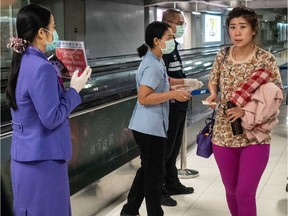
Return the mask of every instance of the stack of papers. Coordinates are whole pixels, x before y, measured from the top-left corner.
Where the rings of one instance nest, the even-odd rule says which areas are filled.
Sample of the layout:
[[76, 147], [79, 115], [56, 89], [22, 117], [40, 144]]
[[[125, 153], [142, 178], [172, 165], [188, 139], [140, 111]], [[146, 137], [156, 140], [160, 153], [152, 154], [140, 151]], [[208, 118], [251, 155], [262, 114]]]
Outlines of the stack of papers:
[[210, 105], [208, 106], [213, 105], [218, 105], [216, 104], [218, 103], [214, 102], [209, 103], [208, 101], [202, 100], [202, 104], [205, 105]]

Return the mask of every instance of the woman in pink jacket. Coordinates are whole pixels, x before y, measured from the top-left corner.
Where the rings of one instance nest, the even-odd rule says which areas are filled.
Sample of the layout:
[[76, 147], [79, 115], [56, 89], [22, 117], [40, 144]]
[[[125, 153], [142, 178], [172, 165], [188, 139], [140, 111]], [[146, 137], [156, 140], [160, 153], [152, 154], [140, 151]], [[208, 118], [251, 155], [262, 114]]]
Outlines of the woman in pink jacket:
[[[241, 106], [238, 106], [228, 109], [227, 102], [231, 100], [232, 94], [241, 87], [245, 88], [245, 84], [249, 84], [249, 80], [256, 72], [256, 76], [260, 81], [257, 87], [266, 82], [272, 82], [280, 89], [282, 85], [279, 70], [275, 59], [273, 55], [257, 46], [253, 41], [258, 31], [258, 22], [256, 13], [252, 10], [245, 7], [235, 7], [228, 15], [226, 22], [227, 31], [233, 44], [229, 49], [225, 48], [219, 51], [217, 55], [213, 66], [210, 73], [210, 77], [208, 86], [211, 94], [207, 99], [208, 102], [216, 102], [219, 87], [221, 94], [217, 110], [216, 119], [213, 132], [213, 149], [215, 158], [221, 174], [222, 180], [225, 186], [227, 202], [232, 216], [256, 216], [256, 202], [255, 197], [258, 184], [268, 162], [271, 137], [271, 131], [266, 131], [267, 136], [260, 144], [256, 138], [248, 139], [245, 132], [235, 135], [232, 132], [231, 123], [244, 116], [245, 112]], [[238, 92], [240, 96], [249, 101], [249, 97], [242, 92]], [[259, 79], [264, 75], [263, 80]]]

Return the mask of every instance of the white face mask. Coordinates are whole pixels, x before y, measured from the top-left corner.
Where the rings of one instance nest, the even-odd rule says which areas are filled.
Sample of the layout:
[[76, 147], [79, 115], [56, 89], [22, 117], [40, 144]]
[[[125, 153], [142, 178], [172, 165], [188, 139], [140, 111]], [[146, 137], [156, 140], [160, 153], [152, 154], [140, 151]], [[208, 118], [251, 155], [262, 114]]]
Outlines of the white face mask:
[[182, 25], [176, 25], [176, 31], [174, 35], [176, 38], [179, 38], [183, 36], [184, 32], [184, 26]]
[[166, 46], [165, 48], [161, 48], [159, 45], [159, 47], [161, 50], [163, 54], [168, 54], [174, 51], [175, 47], [175, 43], [174, 39], [169, 39], [171, 40], [164, 41]]

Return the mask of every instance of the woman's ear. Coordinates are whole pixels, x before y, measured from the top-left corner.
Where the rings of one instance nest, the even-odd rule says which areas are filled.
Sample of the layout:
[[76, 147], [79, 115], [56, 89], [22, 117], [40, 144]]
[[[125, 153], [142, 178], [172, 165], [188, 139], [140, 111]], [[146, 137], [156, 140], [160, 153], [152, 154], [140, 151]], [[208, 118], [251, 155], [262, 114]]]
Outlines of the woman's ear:
[[42, 28], [40, 28], [35, 36], [33, 41], [38, 45], [41, 46], [43, 45], [44, 47], [45, 45], [49, 39], [47, 35], [47, 32]]
[[153, 40], [153, 42], [157, 47], [159, 44], [159, 39], [155, 37]]
[[37, 36], [42, 39], [47, 40], [47, 32], [43, 29], [45, 28], [40, 28], [38, 31], [38, 32]]

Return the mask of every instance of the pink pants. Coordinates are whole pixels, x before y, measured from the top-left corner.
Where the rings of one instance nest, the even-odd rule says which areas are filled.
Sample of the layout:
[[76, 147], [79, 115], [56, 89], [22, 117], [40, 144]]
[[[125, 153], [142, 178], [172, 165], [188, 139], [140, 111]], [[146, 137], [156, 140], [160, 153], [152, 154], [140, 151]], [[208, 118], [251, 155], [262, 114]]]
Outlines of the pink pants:
[[252, 145], [244, 147], [233, 148], [229, 147], [224, 147], [218, 146], [213, 144], [213, 150], [215, 158], [221, 174], [221, 177], [225, 187], [228, 206], [232, 215], [233, 216], [257, 216], [256, 205], [256, 193], [259, 182], [267, 164], [269, 158], [270, 146], [269, 144], [262, 144]]

